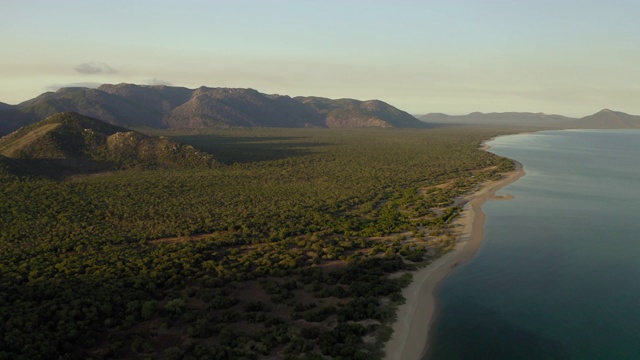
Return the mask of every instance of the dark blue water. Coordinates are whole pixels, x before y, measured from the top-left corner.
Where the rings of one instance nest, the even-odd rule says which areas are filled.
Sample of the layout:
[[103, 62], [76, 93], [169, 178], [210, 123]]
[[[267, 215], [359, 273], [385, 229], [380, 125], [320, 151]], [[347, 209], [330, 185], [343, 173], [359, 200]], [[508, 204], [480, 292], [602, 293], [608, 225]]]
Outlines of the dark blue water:
[[443, 282], [436, 293], [439, 312], [430, 331], [429, 359], [640, 359], [640, 131], [586, 131], [552, 131], [500, 137], [490, 143], [491, 152], [517, 160], [524, 165], [527, 175], [498, 193], [515, 195], [513, 200], [488, 202], [482, 207], [487, 215], [484, 241], [474, 259], [458, 269]]

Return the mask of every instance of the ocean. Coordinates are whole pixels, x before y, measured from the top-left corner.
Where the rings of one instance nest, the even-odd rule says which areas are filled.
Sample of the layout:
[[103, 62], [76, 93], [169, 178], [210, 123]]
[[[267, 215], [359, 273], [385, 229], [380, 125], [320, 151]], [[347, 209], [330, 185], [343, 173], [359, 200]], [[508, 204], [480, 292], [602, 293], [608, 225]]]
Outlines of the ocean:
[[507, 201], [489, 201], [482, 208], [486, 215], [485, 238], [474, 258], [454, 271], [441, 283], [436, 292], [437, 313], [430, 331], [427, 359], [640, 359], [640, 130], [562, 130], [503, 136], [490, 141], [490, 152], [513, 159], [523, 164], [526, 175], [516, 182], [500, 190], [497, 195], [512, 194], [514, 198]]

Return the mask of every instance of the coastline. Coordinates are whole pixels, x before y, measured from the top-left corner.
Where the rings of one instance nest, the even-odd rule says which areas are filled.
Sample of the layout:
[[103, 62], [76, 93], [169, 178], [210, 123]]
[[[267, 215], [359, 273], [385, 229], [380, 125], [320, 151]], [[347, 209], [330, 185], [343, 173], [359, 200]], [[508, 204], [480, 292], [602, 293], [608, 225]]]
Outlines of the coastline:
[[[516, 162], [516, 169], [508, 173], [500, 180], [487, 182], [477, 191], [463, 198], [466, 203], [461, 213], [452, 224], [457, 228], [456, 233], [457, 240], [455, 249], [443, 255], [427, 266], [413, 273], [413, 282], [403, 292], [406, 302], [398, 308], [397, 319], [392, 326], [393, 334], [385, 347], [386, 359], [401, 360], [405, 359], [410, 360], [421, 359], [426, 352], [427, 348], [428, 331], [436, 308], [434, 293], [436, 287], [453, 269], [473, 258], [483, 239], [485, 215], [481, 207], [487, 200], [509, 200], [510, 196], [502, 196], [498, 197], [494, 194], [500, 189], [514, 182], [525, 175], [522, 165]], [[488, 149], [488, 145], [483, 143], [482, 150]]]

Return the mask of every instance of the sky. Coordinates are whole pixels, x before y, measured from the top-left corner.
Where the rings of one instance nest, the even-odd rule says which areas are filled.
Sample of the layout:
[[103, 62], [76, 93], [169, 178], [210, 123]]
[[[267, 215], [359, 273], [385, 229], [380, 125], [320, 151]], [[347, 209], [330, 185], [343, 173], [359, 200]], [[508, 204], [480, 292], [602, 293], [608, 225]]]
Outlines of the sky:
[[160, 85], [252, 88], [264, 93], [297, 96], [319, 96], [331, 98], [380, 99], [412, 114], [524, 111], [582, 117], [606, 108], [640, 115], [640, 1], [634, 0], [343, 0], [223, 0], [213, 1], [117, 0], [101, 1], [41, 0], [0, 0], [0, 102], [16, 104], [60, 87], [126, 83]]

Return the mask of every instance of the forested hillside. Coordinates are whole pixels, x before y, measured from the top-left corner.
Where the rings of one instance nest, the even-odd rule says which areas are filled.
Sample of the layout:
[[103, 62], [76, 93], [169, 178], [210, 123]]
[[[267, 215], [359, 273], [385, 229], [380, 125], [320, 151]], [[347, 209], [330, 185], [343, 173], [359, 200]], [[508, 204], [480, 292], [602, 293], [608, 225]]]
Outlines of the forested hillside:
[[72, 112], [55, 114], [42, 121], [19, 129], [10, 134], [0, 138], [0, 156], [6, 157], [0, 161], [6, 164], [13, 173], [47, 176], [61, 178], [71, 175], [92, 173], [123, 169], [162, 169], [209, 168], [216, 165], [216, 161], [211, 154], [195, 150], [192, 146], [185, 146], [167, 137], [152, 137]]
[[57, 181], [35, 177], [18, 177], [0, 169], [0, 254], [0, 359], [109, 359], [113, 358], [222, 359], [256, 358], [320, 359], [326, 356], [369, 360], [382, 357], [380, 344], [388, 338], [395, 305], [402, 302], [401, 290], [410, 280], [410, 275], [388, 276], [425, 263], [451, 248], [454, 241], [448, 224], [457, 211], [451, 200], [512, 168], [512, 162], [477, 149], [480, 142], [500, 131], [461, 128], [412, 131], [400, 130], [263, 129], [219, 131], [208, 135], [172, 134], [178, 140], [210, 153], [227, 165], [210, 169], [127, 171]]

